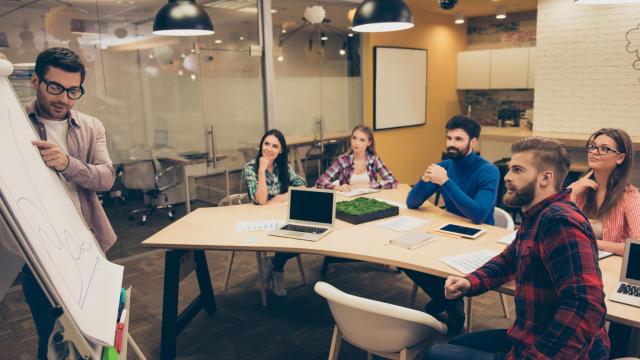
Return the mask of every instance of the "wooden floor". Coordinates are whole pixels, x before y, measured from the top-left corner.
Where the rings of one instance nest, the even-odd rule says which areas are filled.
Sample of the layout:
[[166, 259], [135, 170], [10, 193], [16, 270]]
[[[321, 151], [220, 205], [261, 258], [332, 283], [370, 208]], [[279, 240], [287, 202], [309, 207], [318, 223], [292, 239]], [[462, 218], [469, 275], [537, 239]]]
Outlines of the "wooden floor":
[[[227, 252], [207, 252], [218, 308], [216, 315], [199, 314], [180, 336], [178, 342], [178, 359], [326, 359], [333, 329], [333, 322], [326, 302], [313, 292], [313, 284], [320, 279], [319, 273], [322, 256], [302, 255], [309, 285], [302, 285], [295, 261], [290, 261], [286, 268], [289, 296], [285, 298], [270, 297], [267, 309], [261, 306], [257, 287], [255, 253], [238, 253], [234, 263], [229, 290], [222, 292], [222, 280], [227, 258]], [[140, 248], [139, 243], [149, 235], [170, 223], [164, 215], [153, 216], [147, 225], [142, 226], [126, 221], [126, 213], [137, 204], [106, 206], [119, 236], [119, 243], [108, 253], [109, 257], [125, 266], [124, 286], [133, 285], [131, 321], [131, 333], [148, 359], [159, 359], [164, 252]], [[400, 305], [407, 305], [412, 284], [404, 274], [387, 271], [383, 266], [365, 263], [336, 264], [325, 280], [347, 292]], [[34, 359], [37, 341], [34, 326], [19, 285], [15, 285], [0, 303], [0, 353], [2, 359]], [[474, 300], [474, 330], [507, 327], [511, 322], [503, 317], [497, 293], [488, 293]], [[181, 290], [181, 307], [198, 292], [195, 279], [192, 275], [183, 282]], [[340, 359], [366, 359], [366, 353], [345, 343], [341, 350]], [[428, 299], [421, 293], [416, 307], [421, 308]], [[445, 337], [435, 336], [433, 342], [446, 342]]]

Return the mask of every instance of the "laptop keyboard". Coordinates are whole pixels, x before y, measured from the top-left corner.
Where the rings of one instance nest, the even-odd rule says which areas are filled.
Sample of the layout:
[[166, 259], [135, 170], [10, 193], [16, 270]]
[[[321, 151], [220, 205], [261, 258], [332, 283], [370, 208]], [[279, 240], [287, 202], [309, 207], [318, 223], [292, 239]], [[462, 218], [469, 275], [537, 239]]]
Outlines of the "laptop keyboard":
[[283, 227], [280, 229], [284, 230], [300, 232], [306, 233], [317, 234], [321, 234], [327, 231], [327, 229], [325, 228], [321, 228], [308, 226], [288, 224]]
[[622, 283], [619, 287], [617, 292], [620, 293], [636, 297], [640, 297], [640, 286], [636, 286], [636, 285]]

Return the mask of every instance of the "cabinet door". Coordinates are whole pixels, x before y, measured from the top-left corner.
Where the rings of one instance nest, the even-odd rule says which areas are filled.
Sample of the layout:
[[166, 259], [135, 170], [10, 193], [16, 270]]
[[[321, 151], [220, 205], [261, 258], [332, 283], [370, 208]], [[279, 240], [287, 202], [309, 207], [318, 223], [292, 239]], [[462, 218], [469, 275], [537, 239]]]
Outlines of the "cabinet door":
[[525, 48], [512, 48], [491, 50], [491, 73], [490, 88], [495, 89], [527, 89], [528, 75], [529, 49]]
[[528, 72], [528, 85], [527, 87], [531, 89], [535, 88], [535, 76], [536, 54], [536, 48], [534, 47], [530, 47], [529, 50]]
[[489, 50], [481, 50], [479, 51], [467, 51], [458, 53], [457, 74], [457, 89], [488, 89], [490, 85], [491, 51]]

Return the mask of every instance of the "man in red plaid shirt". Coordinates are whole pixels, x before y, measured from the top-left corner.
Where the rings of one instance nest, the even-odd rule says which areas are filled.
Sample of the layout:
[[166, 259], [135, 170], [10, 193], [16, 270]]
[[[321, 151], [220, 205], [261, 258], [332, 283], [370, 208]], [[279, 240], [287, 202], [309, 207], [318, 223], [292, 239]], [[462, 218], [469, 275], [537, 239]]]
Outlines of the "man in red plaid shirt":
[[477, 270], [464, 277], [449, 277], [445, 284], [445, 296], [449, 299], [465, 296], [475, 296], [496, 288], [515, 278], [516, 321], [508, 330], [486, 330], [458, 336], [445, 345], [431, 347], [425, 358], [432, 359], [587, 359], [609, 359], [609, 338], [604, 328], [606, 311], [595, 237], [587, 218], [570, 200], [568, 190], [560, 190], [570, 165], [568, 149], [558, 141], [546, 138], [534, 137], [521, 140], [512, 145], [512, 157], [505, 180], [507, 191], [503, 199], [506, 205], [522, 208], [524, 216], [522, 225], [518, 231], [514, 242], [501, 253]]

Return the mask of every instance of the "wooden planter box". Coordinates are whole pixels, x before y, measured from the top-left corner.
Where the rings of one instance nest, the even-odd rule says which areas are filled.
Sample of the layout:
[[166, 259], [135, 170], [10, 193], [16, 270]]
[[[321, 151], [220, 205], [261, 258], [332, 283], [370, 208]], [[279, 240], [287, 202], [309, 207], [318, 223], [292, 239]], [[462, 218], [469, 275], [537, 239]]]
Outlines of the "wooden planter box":
[[399, 209], [396, 205], [386, 209], [364, 214], [360, 215], [351, 215], [341, 211], [336, 210], [336, 218], [347, 222], [353, 224], [359, 224], [372, 221], [394, 216], [399, 215]]

